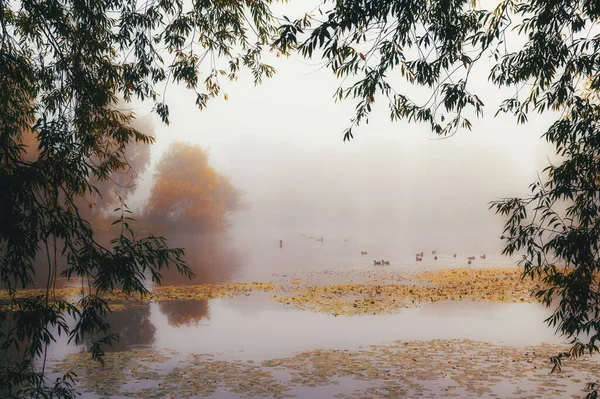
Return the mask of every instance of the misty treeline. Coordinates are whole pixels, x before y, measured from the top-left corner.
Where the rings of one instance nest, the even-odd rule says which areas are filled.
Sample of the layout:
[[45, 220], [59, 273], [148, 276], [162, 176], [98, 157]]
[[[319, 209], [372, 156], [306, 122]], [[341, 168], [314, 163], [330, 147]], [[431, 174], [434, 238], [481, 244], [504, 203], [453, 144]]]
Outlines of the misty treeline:
[[[150, 230], [163, 234], [171, 232], [182, 233], [212, 233], [221, 231], [227, 227], [227, 214], [240, 208], [241, 203], [241, 191], [235, 188], [228, 177], [218, 172], [210, 165], [208, 152], [199, 145], [181, 142], [173, 142], [157, 162], [152, 178], [152, 185], [149, 197], [139, 211], [132, 211], [132, 217], [136, 222], [136, 229]], [[88, 181], [93, 190], [86, 194], [75, 198], [74, 203], [83, 217], [101, 232], [109, 230], [117, 214], [116, 210], [127, 204], [138, 188], [140, 175], [147, 171], [151, 164], [151, 142], [132, 142], [123, 147], [123, 156], [127, 163], [114, 170], [105, 178], [99, 178], [90, 173]], [[23, 135], [23, 146], [26, 159], [33, 160], [40, 155], [38, 149], [40, 145], [37, 132], [31, 132]], [[131, 127], [149, 136], [154, 138], [154, 131], [150, 118], [141, 117], [131, 121]], [[88, 162], [99, 163], [97, 159], [91, 158]], [[107, 147], [116, 144], [107, 142]]]
[[[139, 207], [132, 208], [130, 226], [135, 234], [146, 233], [159, 234], [165, 237], [171, 247], [187, 249], [183, 258], [194, 274], [192, 278], [173, 269], [166, 269], [161, 272], [163, 283], [184, 285], [217, 282], [218, 278], [231, 272], [238, 267], [235, 251], [228, 246], [228, 240], [224, 234], [228, 226], [227, 215], [240, 208], [242, 201], [241, 191], [235, 188], [228, 177], [218, 172], [210, 165], [208, 152], [199, 145], [181, 142], [172, 142], [153, 167], [151, 192]], [[130, 120], [131, 127], [154, 139], [147, 142], [131, 142], [122, 148], [124, 158], [127, 162], [102, 179], [90, 173], [86, 178], [92, 190], [73, 198], [73, 206], [85, 221], [90, 223], [96, 234], [96, 240], [103, 245], [108, 245], [121, 228], [121, 224], [115, 224], [121, 210], [131, 201], [139, 186], [141, 175], [150, 170], [152, 164], [151, 150], [155, 137], [154, 128], [150, 116], [143, 116]], [[49, 277], [48, 260], [43, 250], [38, 250], [33, 263], [33, 288], [45, 287]], [[38, 132], [25, 132], [22, 137], [23, 158], [30, 162], [36, 162], [41, 155]], [[68, 267], [68, 253], [56, 257], [54, 274], [58, 277], [57, 286], [63, 286], [68, 282], [60, 276]], [[107, 143], [106, 148], [114, 147], [111, 151], [117, 151], [116, 143]], [[88, 159], [90, 163], [99, 164], [100, 160], [96, 157]], [[60, 238], [56, 240], [58, 246], [63, 244]], [[0, 289], [8, 286], [0, 281]]]

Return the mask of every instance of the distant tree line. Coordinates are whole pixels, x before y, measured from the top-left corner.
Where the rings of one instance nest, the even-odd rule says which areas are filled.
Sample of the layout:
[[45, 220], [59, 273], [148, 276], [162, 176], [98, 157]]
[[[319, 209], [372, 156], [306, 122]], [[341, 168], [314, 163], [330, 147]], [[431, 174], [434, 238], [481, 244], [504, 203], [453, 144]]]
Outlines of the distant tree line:
[[[218, 172], [210, 166], [208, 153], [199, 145], [174, 141], [168, 148], [157, 163], [150, 195], [142, 210], [135, 215], [139, 228], [162, 232], [171, 231], [209, 233], [222, 230], [227, 227], [227, 214], [239, 209], [242, 202], [241, 191], [235, 188], [228, 177]], [[83, 218], [90, 222], [96, 229], [107, 230], [114, 220], [114, 210], [127, 202], [136, 191], [139, 184], [138, 177], [150, 167], [150, 143], [132, 142], [125, 147], [123, 154], [128, 163], [121, 168], [115, 170], [105, 179], [99, 179], [93, 175], [89, 176], [89, 185], [95, 188], [89, 194], [75, 198], [75, 204], [79, 209]], [[23, 134], [23, 148], [28, 159], [35, 159], [38, 155], [39, 142], [36, 133]], [[147, 117], [132, 121], [132, 127], [154, 137], [152, 126]], [[89, 162], [98, 162], [93, 159]]]

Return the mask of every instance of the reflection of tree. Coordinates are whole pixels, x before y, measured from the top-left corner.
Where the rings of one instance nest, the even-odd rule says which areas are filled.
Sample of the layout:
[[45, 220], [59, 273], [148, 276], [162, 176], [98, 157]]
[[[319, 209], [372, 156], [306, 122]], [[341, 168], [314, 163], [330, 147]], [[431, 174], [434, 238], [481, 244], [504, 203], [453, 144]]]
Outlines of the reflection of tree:
[[197, 324], [203, 318], [209, 318], [208, 313], [208, 300], [176, 300], [174, 301], [163, 301], [159, 302], [160, 310], [167, 317], [169, 325], [176, 327], [187, 325]]
[[174, 269], [168, 269], [163, 272], [163, 285], [193, 285], [211, 283], [219, 283], [231, 281], [233, 274], [240, 268], [241, 260], [238, 253], [226, 236], [222, 234], [198, 234], [176, 235], [167, 231], [162, 233], [168, 240], [170, 247], [181, 247], [185, 249], [186, 253], [185, 257], [187, 264], [196, 276], [191, 280], [180, 274]]
[[[77, 374], [77, 378], [88, 390], [98, 393], [103, 397], [110, 397], [118, 395], [121, 386], [127, 382], [127, 375], [124, 371], [131, 366], [137, 368], [137, 354], [131, 350], [133, 346], [150, 346], [154, 343], [156, 328], [151, 322], [150, 311], [150, 306], [148, 302], [140, 302], [121, 311], [116, 311], [107, 315], [107, 319], [110, 324], [111, 332], [119, 335], [119, 341], [113, 342], [112, 346], [102, 348], [107, 352], [123, 352], [113, 355], [107, 355], [105, 365], [101, 366], [93, 359], [89, 353], [77, 355], [75, 363], [72, 358], [67, 357], [63, 362], [58, 364], [59, 370], [64, 371], [72, 371]], [[91, 348], [92, 337], [86, 336], [83, 343], [87, 351]]]
[[[14, 314], [9, 311], [0, 311], [0, 365], [7, 367], [14, 366], [21, 362], [25, 359], [30, 357], [28, 353], [23, 350], [29, 347], [30, 340], [27, 336], [20, 338], [10, 334], [14, 332], [14, 320], [10, 321]], [[14, 340], [18, 347], [14, 344], [7, 345], [7, 336]], [[5, 302], [0, 301], [0, 305], [4, 306]]]
[[[0, 398], [9, 397], [15, 394], [14, 390], [2, 383], [1, 382], [8, 380], [7, 375], [9, 370], [19, 366], [19, 364], [29, 357], [22, 349], [29, 346], [29, 340], [22, 341], [24, 340], [14, 339], [19, 345], [19, 347], [9, 343], [6, 338], [11, 324], [8, 319], [10, 316], [9, 312], [0, 311]], [[0, 300], [0, 306], [5, 304]]]
[[[132, 346], [150, 346], [154, 343], [156, 329], [151, 320], [150, 313], [150, 304], [147, 302], [136, 302], [134, 306], [129, 306], [122, 310], [107, 314], [107, 320], [111, 327], [112, 332], [119, 335], [119, 341], [113, 343], [112, 347], [105, 348], [106, 351], [123, 351]], [[86, 347], [90, 347], [91, 343], [91, 338], [86, 338]]]

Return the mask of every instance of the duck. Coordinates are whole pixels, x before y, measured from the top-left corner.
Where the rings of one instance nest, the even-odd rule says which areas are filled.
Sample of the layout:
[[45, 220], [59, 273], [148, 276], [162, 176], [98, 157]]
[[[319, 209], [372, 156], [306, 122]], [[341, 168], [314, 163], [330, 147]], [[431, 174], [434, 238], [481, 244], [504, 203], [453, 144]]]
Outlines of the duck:
[[417, 253], [416, 260], [417, 261], [422, 261], [422, 258], [418, 256], [418, 255]]
[[317, 242], [323, 242], [324, 241], [323, 237], [316, 239]]
[[484, 254], [479, 257], [482, 259], [486, 259], [486, 255]]
[[437, 254], [435, 257], [434, 255], [434, 260], [438, 260]]
[[421, 257], [421, 259], [424, 255], [423, 252], [419, 252], [421, 253], [417, 253], [416, 256], [417, 257]]
[[455, 252], [453, 256], [455, 259], [457, 256], [457, 255]]
[[434, 250], [433, 249], [432, 254], [436, 255], [434, 254], [437, 254], [437, 250]]
[[382, 265], [382, 262], [380, 262], [376, 260], [374, 260], [374, 265]]
[[470, 260], [474, 260], [477, 258], [474, 256], [469, 256], [468, 259]]
[[469, 266], [470, 265], [472, 264], [472, 260], [470, 258], [468, 261]]
[[361, 255], [367, 255], [368, 253], [369, 252], [363, 251], [361, 251]]
[[388, 261], [382, 260], [381, 263], [383, 265], [390, 265], [390, 261]]

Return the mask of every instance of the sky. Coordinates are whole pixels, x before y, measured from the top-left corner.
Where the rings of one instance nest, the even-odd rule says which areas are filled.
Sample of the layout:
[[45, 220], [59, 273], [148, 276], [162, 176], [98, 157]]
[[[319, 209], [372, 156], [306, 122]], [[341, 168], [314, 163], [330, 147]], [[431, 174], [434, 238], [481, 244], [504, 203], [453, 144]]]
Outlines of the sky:
[[[502, 219], [488, 209], [490, 201], [509, 196], [526, 195], [530, 184], [553, 157], [553, 151], [540, 137], [553, 120], [553, 115], [533, 116], [528, 124], [518, 126], [512, 116], [494, 116], [497, 106], [509, 93], [499, 91], [487, 82], [488, 65], [484, 59], [480, 68], [473, 71], [470, 88], [479, 94], [486, 105], [484, 118], [473, 120], [473, 131], [460, 130], [454, 137], [441, 140], [429, 131], [428, 126], [390, 121], [386, 101], [378, 101], [368, 124], [354, 130], [355, 140], [343, 143], [343, 132], [354, 115], [355, 103], [351, 100], [335, 104], [333, 94], [340, 83], [330, 70], [322, 69], [317, 60], [305, 60], [293, 55], [289, 59], [272, 57], [269, 61], [277, 70], [276, 76], [255, 87], [249, 74], [242, 74], [237, 82], [222, 82], [229, 99], [211, 99], [207, 109], [200, 111], [196, 108], [194, 95], [180, 87], [170, 85], [165, 98], [170, 107], [172, 124], [166, 126], [153, 116], [157, 141], [152, 150], [152, 162], [156, 163], [171, 141], [198, 143], [209, 152], [211, 163], [217, 170], [229, 176], [235, 186], [243, 190], [246, 209], [232, 216], [232, 228], [281, 230], [319, 235], [360, 234], [396, 234], [410, 232], [424, 240], [443, 240], [461, 238], [462, 245], [471, 240], [490, 251], [499, 251]], [[140, 205], [150, 189], [153, 174], [151, 169], [141, 176], [140, 186], [133, 201]], [[418, 89], [407, 87], [407, 94], [419, 96]], [[136, 110], [141, 116], [149, 109], [142, 107]]]

